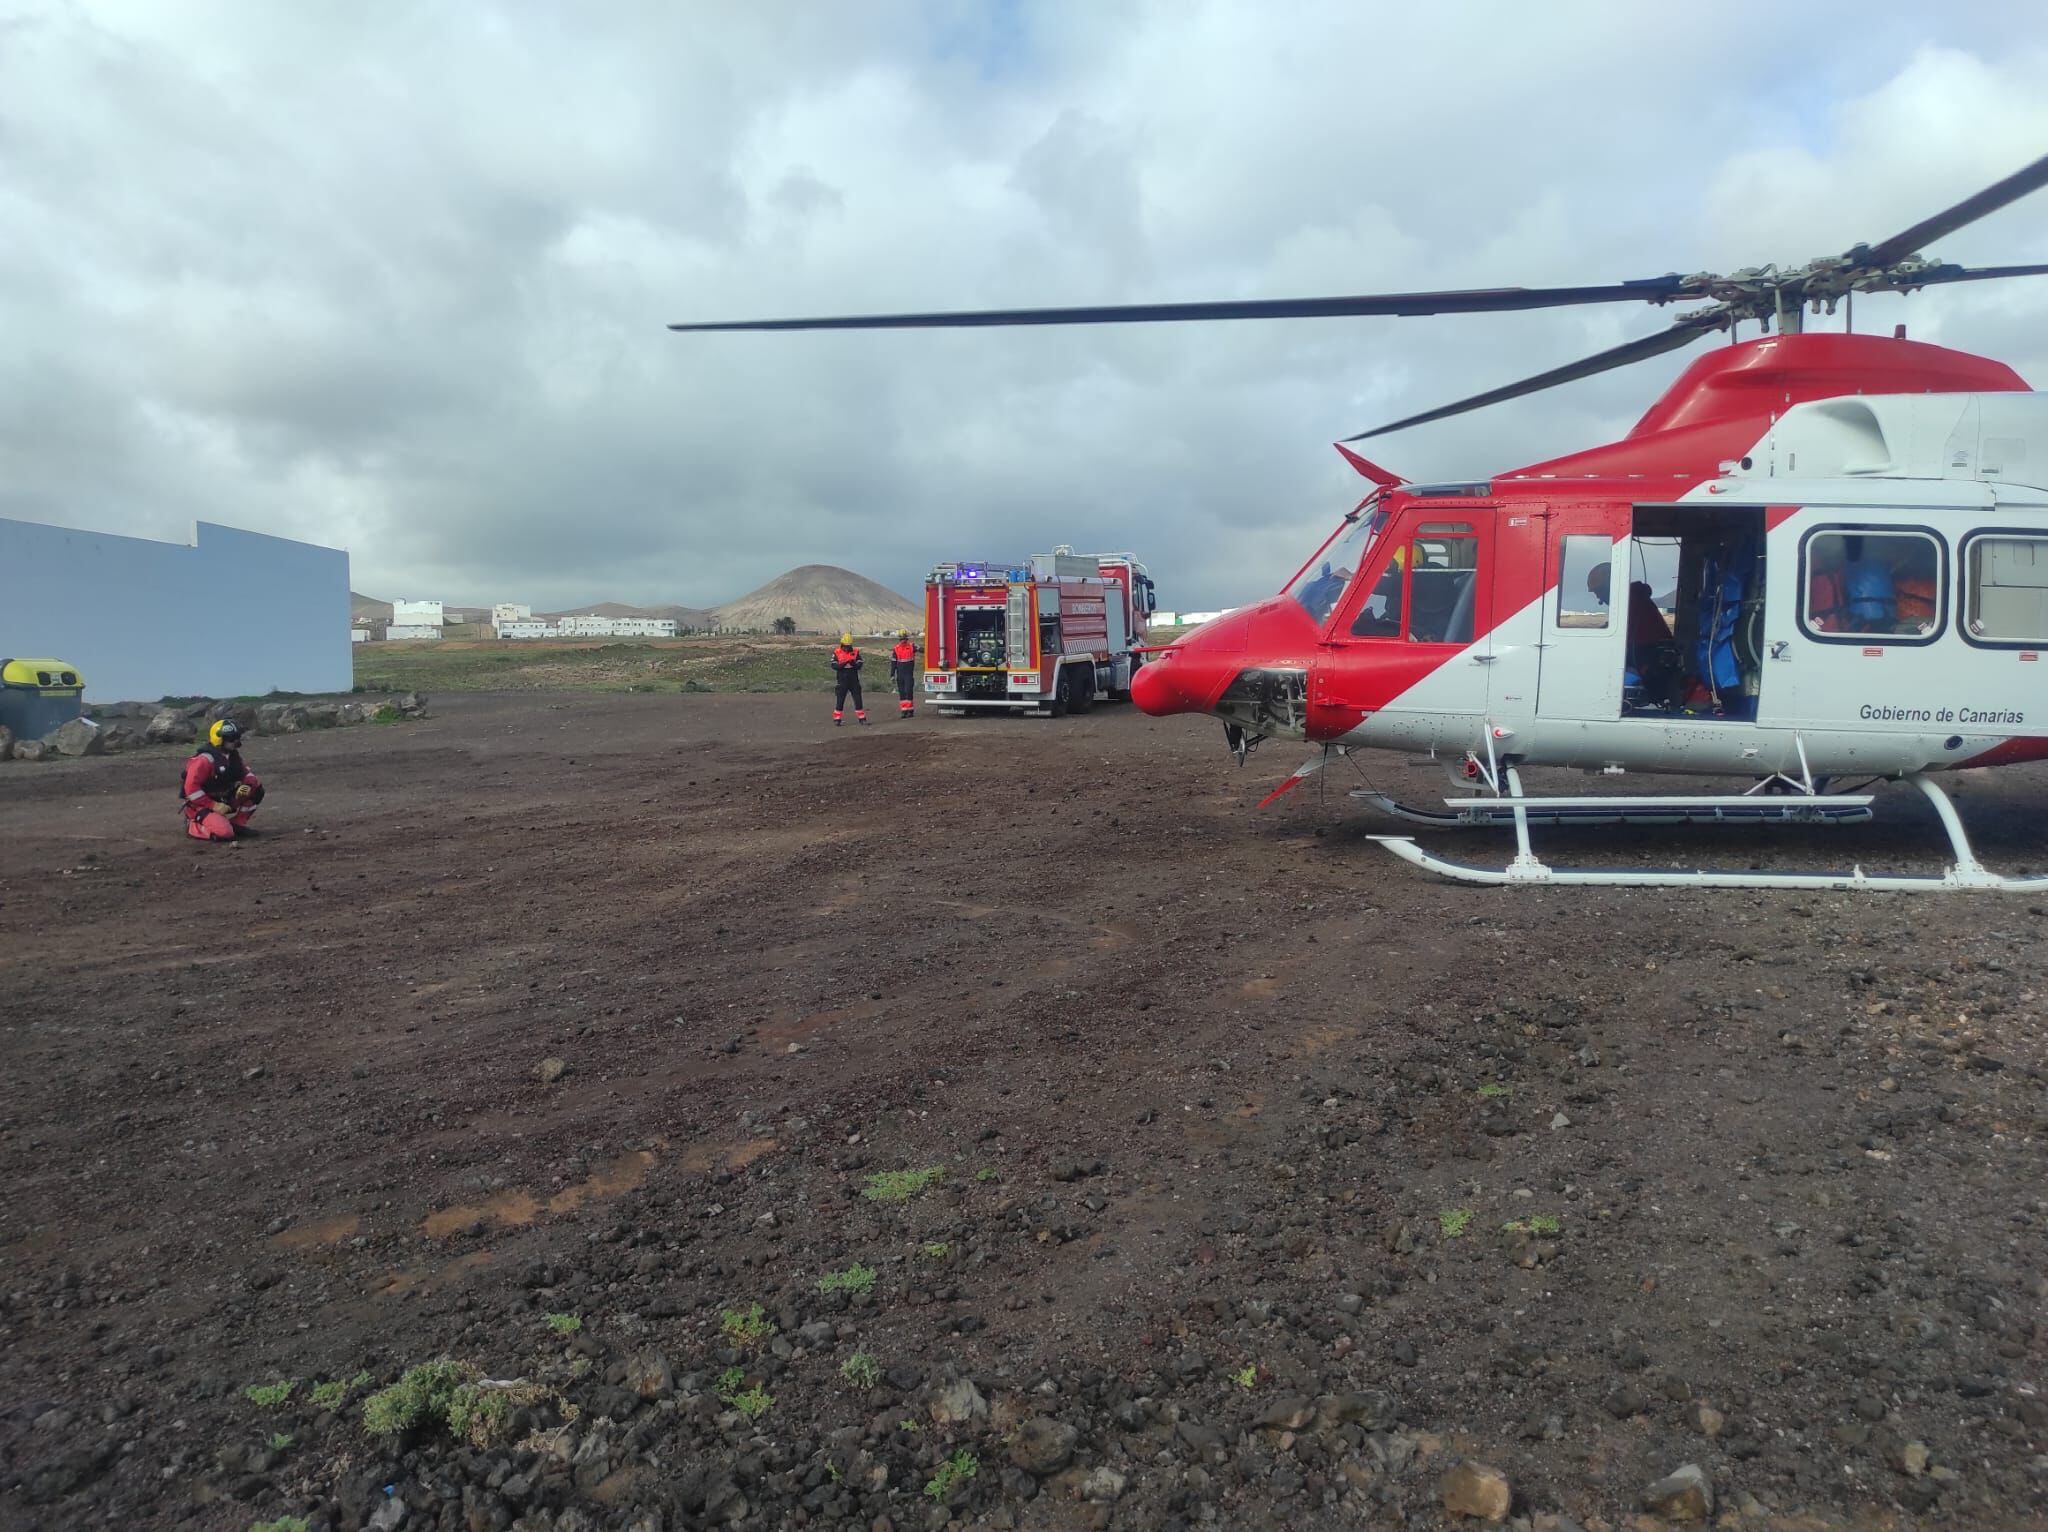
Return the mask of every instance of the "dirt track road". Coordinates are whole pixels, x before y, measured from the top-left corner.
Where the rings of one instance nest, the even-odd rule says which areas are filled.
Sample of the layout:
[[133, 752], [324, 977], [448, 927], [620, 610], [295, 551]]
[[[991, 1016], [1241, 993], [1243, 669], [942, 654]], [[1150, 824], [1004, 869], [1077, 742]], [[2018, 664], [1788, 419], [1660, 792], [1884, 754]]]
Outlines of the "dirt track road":
[[[1468, 1457], [1505, 1473], [1519, 1514], [1623, 1525], [1652, 1480], [1697, 1463], [1736, 1524], [2039, 1526], [2048, 1512], [2043, 900], [1468, 889], [1410, 873], [1362, 839], [1385, 825], [1313, 785], [1253, 814], [1293, 756], [1231, 768], [1213, 725], [1104, 708], [1069, 721], [890, 719], [834, 731], [813, 696], [437, 698], [430, 721], [254, 741], [250, 760], [273, 787], [257, 841], [209, 851], [179, 837], [172, 755], [0, 767], [0, 1172], [0, 1526], [246, 1526], [288, 1512], [341, 1528], [403, 1499], [408, 1527], [898, 1526], [1437, 1525], [1445, 1469]], [[558, 1388], [509, 1445], [367, 1439], [355, 1408], [315, 1409], [311, 1381], [397, 1373], [440, 1354]], [[1550, 837], [1558, 859], [1934, 867], [1943, 844], [1916, 794], [1885, 789], [1876, 826], [1799, 832], [1621, 831]], [[1966, 784], [1961, 804], [1986, 857], [2007, 871], [2048, 865], [2048, 770], [2027, 766]], [[872, 1172], [940, 1167], [944, 1176], [900, 1207], [859, 1195]], [[1381, 758], [1366, 765], [1407, 799], [1442, 796], [1433, 773]], [[818, 1277], [860, 1262], [879, 1273], [871, 1294], [820, 1296]], [[774, 1404], [749, 1421], [716, 1379], [736, 1365]], [[721, 1334], [721, 1315], [760, 1302], [774, 1340]], [[265, 1409], [243, 1388], [288, 1378], [295, 1398]], [[885, 1373], [867, 1390], [840, 1375], [857, 1350]], [[979, 1473], [925, 1490], [955, 1451]], [[576, 1313], [585, 1331], [557, 1340], [541, 1314]]]

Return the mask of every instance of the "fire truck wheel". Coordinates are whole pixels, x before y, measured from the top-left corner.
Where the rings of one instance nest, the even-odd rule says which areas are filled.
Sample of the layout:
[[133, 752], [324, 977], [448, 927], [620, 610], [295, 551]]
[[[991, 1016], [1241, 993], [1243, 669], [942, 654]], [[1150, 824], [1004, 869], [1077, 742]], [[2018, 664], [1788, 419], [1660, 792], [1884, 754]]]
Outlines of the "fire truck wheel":
[[1064, 717], [1069, 712], [1072, 695], [1072, 669], [1064, 666], [1058, 673], [1055, 685], [1055, 690], [1048, 709], [1050, 716], [1055, 718]]
[[1094, 700], [1093, 672], [1082, 668], [1070, 667], [1068, 673], [1072, 678], [1070, 709], [1073, 713], [1080, 714], [1088, 712]]

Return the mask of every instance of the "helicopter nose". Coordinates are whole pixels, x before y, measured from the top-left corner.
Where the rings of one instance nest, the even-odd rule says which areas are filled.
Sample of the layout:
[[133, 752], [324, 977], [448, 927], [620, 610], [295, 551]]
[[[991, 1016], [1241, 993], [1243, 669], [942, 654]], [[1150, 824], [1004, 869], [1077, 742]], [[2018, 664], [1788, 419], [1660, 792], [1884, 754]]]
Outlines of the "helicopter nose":
[[1232, 615], [1204, 625], [1151, 658], [1132, 678], [1131, 693], [1134, 703], [1150, 716], [1209, 712], [1244, 665], [1248, 625], [1244, 617]]

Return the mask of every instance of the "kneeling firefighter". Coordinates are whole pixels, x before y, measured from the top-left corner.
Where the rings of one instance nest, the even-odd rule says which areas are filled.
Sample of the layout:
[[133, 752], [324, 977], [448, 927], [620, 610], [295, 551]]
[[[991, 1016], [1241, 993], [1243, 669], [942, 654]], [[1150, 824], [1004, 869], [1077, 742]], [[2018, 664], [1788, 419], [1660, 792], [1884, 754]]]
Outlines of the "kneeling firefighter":
[[186, 763], [182, 781], [182, 808], [190, 837], [204, 841], [233, 841], [263, 800], [264, 790], [258, 778], [248, 770], [239, 751], [243, 731], [232, 720], [214, 722], [207, 731], [206, 741]]

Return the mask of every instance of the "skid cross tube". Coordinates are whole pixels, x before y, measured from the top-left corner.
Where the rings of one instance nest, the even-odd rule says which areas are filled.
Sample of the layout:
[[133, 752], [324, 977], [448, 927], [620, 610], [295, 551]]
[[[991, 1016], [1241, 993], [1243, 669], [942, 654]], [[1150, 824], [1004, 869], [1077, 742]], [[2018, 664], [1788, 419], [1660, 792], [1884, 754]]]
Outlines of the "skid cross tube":
[[[1481, 868], [1442, 859], [1418, 847], [1410, 836], [1372, 836], [1373, 840], [1412, 864], [1455, 880], [1486, 885], [1554, 885], [1793, 889], [1898, 892], [1978, 891], [2008, 893], [2048, 892], [2048, 875], [2014, 878], [1991, 872], [1976, 857], [1955, 807], [1944, 791], [1923, 773], [1906, 777], [1929, 799], [1948, 836], [1954, 859], [1939, 875], [1866, 874], [1859, 864], [1846, 873], [1790, 873], [1638, 870], [1633, 868], [1555, 869], [1537, 860], [1529, 850], [1526, 806], [1515, 808], [1518, 853], [1505, 869]], [[1512, 792], [1520, 797], [1519, 777], [1511, 768], [1506, 775]]]

